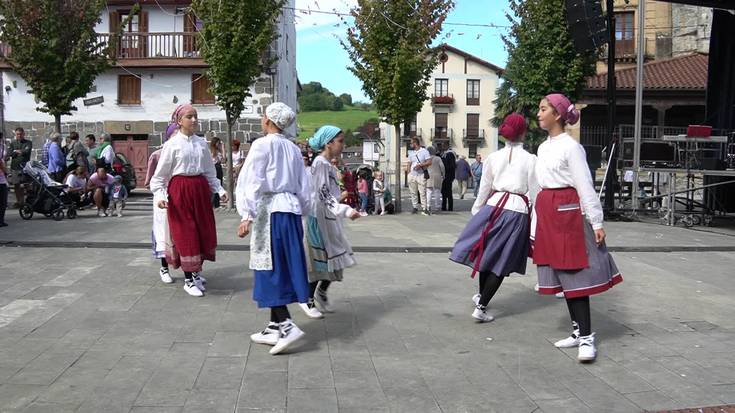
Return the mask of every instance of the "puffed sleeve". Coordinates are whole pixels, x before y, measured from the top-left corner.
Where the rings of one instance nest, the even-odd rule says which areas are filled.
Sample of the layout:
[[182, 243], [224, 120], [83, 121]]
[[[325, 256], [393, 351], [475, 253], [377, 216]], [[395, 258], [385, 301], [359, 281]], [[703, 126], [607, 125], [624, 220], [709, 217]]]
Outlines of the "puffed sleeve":
[[204, 153], [202, 157], [201, 157], [203, 173], [207, 180], [211, 191], [217, 193], [221, 196], [225, 194], [226, 190], [222, 187], [221, 182], [217, 179], [215, 166], [205, 141], [202, 138], [199, 147]]
[[593, 229], [599, 229], [603, 228], [603, 211], [599, 200], [595, 191], [590, 171], [586, 160], [586, 156], [583, 146], [576, 144], [568, 149], [568, 165], [571, 173], [575, 188], [579, 196], [582, 208], [587, 218], [588, 222], [592, 225]]
[[266, 171], [268, 156], [267, 150], [260, 140], [256, 140], [252, 145], [244, 164], [238, 176], [238, 183], [236, 189], [236, 207], [243, 221], [251, 221], [255, 219], [257, 210], [258, 201], [258, 197], [266, 177]]
[[168, 200], [167, 186], [172, 177], [174, 162], [174, 156], [172, 147], [169, 145], [164, 145], [161, 151], [156, 169], [150, 180], [150, 191], [158, 198], [164, 200]]
[[313, 211], [312, 215], [316, 214], [319, 210], [329, 210], [335, 216], [349, 217], [354, 213], [354, 209], [347, 205], [341, 203], [335, 198], [330, 189], [330, 180], [329, 173], [332, 166], [324, 162], [315, 162], [312, 167], [312, 175], [311, 180]]
[[487, 203], [492, 191], [493, 177], [491, 165], [491, 159], [489, 156], [483, 164], [481, 178], [477, 196], [471, 211], [472, 215], [475, 215]]

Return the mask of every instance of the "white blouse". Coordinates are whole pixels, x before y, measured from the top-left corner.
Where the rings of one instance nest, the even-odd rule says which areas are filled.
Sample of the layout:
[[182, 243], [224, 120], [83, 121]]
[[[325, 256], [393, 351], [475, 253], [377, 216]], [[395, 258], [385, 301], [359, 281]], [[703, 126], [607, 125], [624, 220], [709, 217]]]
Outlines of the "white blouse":
[[538, 160], [536, 164], [536, 175], [541, 189], [553, 189], [569, 187], [575, 188], [579, 196], [582, 210], [593, 229], [601, 229], [603, 225], [603, 211], [594, 187], [584, 148], [566, 132], [557, 136], [549, 138], [541, 144], [538, 150]]
[[211, 190], [221, 195], [226, 193], [216, 176], [215, 168], [206, 141], [198, 136], [188, 136], [178, 131], [163, 146], [155, 172], [150, 181], [150, 188], [153, 194], [168, 200], [167, 187], [172, 177], [179, 175], [188, 176], [204, 175], [207, 180]]
[[285, 212], [300, 215], [306, 215], [311, 211], [310, 202], [310, 186], [300, 149], [295, 144], [280, 134], [269, 134], [254, 141], [239, 175], [236, 190], [236, 203], [237, 209], [243, 220], [254, 220], [258, 206], [262, 193], [275, 193], [270, 212]]
[[[473, 216], [485, 205], [496, 206], [503, 196], [503, 192], [526, 195], [530, 202], [534, 201], [539, 190], [535, 175], [536, 156], [531, 154], [524, 150], [521, 143], [508, 143], [506, 147], [489, 155], [484, 161], [478, 195], [472, 208]], [[519, 196], [510, 195], [505, 205], [504, 209], [527, 214], [529, 212], [525, 201]], [[489, 195], [494, 192], [493, 196]]]

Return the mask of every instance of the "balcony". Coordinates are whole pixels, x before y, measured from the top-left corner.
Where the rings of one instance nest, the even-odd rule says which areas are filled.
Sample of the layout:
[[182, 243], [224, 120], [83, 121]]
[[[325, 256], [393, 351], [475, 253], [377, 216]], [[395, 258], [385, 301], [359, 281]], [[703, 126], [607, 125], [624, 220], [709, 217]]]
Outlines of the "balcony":
[[485, 142], [485, 133], [484, 129], [463, 129], [463, 142], [466, 144], [477, 144]]
[[454, 139], [453, 133], [453, 129], [441, 127], [431, 128], [431, 137], [432, 145], [435, 145], [439, 143], [446, 145], [450, 145], [450, 142]]
[[433, 95], [432, 93], [431, 99], [432, 105], [435, 106], [446, 106], [448, 107], [454, 105], [455, 101], [452, 94], [442, 95]]
[[419, 128], [415, 131], [408, 131], [408, 135], [405, 134], [405, 131], [402, 131], [402, 133], [401, 140], [405, 143], [410, 143], [410, 139], [414, 137], [422, 138], [422, 130], [423, 129]]
[[[122, 33], [113, 53], [119, 64], [128, 68], [135, 67], [207, 67], [198, 48], [197, 32], [162, 32], [136, 33]], [[108, 45], [111, 36], [109, 33], [97, 33], [101, 51], [102, 44]], [[11, 54], [10, 46], [0, 43], [0, 56], [7, 56]], [[0, 67], [5, 68], [9, 67], [6, 62], [0, 60]]]

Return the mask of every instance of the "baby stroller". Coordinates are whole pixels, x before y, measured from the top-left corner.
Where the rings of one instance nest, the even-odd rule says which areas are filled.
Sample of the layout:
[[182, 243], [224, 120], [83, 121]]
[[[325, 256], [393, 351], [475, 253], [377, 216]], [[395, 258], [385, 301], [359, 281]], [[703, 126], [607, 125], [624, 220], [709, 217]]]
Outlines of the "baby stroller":
[[21, 205], [19, 210], [21, 218], [25, 220], [29, 220], [33, 217], [34, 213], [39, 213], [52, 218], [57, 221], [61, 221], [65, 215], [70, 219], [76, 218], [76, 208], [63, 191], [66, 186], [53, 181], [50, 177], [48, 171], [44, 165], [37, 161], [28, 161], [23, 169], [23, 173], [30, 178], [30, 183], [26, 193], [25, 202]]

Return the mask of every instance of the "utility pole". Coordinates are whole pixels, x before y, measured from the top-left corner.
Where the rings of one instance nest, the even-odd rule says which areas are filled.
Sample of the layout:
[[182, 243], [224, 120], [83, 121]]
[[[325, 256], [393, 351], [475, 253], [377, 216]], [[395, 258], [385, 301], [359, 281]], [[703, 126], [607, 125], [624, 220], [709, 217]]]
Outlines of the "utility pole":
[[606, 215], [614, 210], [615, 185], [617, 182], [617, 154], [620, 143], [618, 140], [616, 122], [616, 80], [615, 76], [616, 34], [614, 10], [614, 0], [607, 0], [606, 3], [608, 35], [609, 35], [608, 44], [607, 69], [607, 91], [606, 95], [607, 103], [608, 126], [607, 133], [609, 140], [607, 147], [610, 152], [608, 169], [602, 185], [606, 185], [605, 190], [605, 197], [604, 208]]

